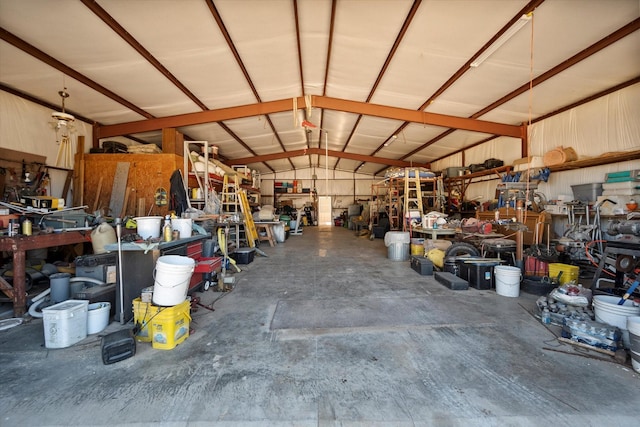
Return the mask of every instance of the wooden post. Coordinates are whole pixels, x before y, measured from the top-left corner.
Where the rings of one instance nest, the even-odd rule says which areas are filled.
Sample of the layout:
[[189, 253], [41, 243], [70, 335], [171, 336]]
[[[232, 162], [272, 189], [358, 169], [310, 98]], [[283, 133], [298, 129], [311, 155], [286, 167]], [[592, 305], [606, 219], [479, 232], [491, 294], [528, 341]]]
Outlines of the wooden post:
[[184, 136], [174, 128], [164, 128], [162, 131], [162, 149], [163, 153], [170, 154], [175, 154], [180, 156], [184, 156]]
[[[521, 263], [523, 259], [523, 231], [519, 228], [516, 234], [516, 260]], [[524, 224], [524, 200], [516, 200], [516, 219], [519, 224]]]
[[[80, 206], [84, 205], [84, 150], [85, 136], [78, 136], [77, 141], [77, 148], [74, 161], [73, 188], [73, 197], [72, 202], [73, 206]], [[65, 193], [62, 197], [66, 197]]]
[[99, 205], [99, 201], [102, 190], [104, 176], [100, 176], [95, 196], [94, 204], [93, 205], [92, 212], [93, 212], [97, 211], [100, 206]]

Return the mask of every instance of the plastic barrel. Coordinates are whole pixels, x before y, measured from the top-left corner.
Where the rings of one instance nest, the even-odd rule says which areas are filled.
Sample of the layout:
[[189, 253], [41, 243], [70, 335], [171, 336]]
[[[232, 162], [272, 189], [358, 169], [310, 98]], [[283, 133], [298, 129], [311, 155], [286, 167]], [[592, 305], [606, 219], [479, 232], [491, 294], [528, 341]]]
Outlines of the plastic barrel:
[[68, 273], [56, 273], [49, 276], [50, 282], [50, 290], [51, 288], [50, 296], [51, 300], [57, 303], [65, 301], [70, 298], [70, 281], [71, 275]]

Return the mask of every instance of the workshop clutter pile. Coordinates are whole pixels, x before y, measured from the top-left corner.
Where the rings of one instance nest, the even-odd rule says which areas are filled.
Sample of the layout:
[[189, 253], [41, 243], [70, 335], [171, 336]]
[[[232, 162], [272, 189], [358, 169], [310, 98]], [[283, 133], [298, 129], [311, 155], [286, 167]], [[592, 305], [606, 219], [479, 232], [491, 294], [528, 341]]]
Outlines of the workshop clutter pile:
[[28, 313], [34, 318], [42, 318], [46, 348], [64, 348], [72, 346], [88, 336], [102, 332], [108, 326], [115, 297], [115, 266], [106, 265], [111, 261], [115, 264], [115, 254], [79, 256], [75, 262], [75, 275], [70, 274], [74, 269], [47, 263], [28, 267], [26, 273], [32, 282], [39, 282], [49, 281], [49, 288], [31, 299]]
[[[584, 348], [591, 349], [614, 357], [617, 352], [626, 349], [636, 353], [636, 359], [640, 356], [640, 332], [635, 325], [640, 319], [640, 300], [628, 299], [629, 293], [622, 297], [611, 295], [598, 295], [592, 296], [592, 291], [572, 280], [555, 288], [547, 295], [539, 297], [536, 303], [537, 312], [535, 314], [543, 324], [561, 326], [561, 341], [577, 344]], [[640, 361], [637, 360], [633, 364], [635, 371], [640, 372]]]
[[[630, 170], [618, 172], [607, 173], [605, 181], [602, 185], [602, 192], [596, 201], [602, 205], [601, 214], [608, 214], [622, 211], [626, 213], [633, 212], [638, 209], [638, 200], [640, 200], [640, 170]], [[608, 200], [611, 204], [603, 204], [604, 200]]]

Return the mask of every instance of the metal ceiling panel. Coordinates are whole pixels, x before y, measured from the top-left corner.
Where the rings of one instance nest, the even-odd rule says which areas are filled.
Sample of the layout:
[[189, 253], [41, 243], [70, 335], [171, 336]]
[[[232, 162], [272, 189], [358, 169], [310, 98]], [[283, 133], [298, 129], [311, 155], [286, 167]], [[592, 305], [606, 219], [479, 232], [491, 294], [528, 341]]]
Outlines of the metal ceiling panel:
[[626, 81], [638, 76], [640, 69], [640, 33], [637, 32], [626, 37], [606, 50], [597, 53], [560, 74], [534, 87], [531, 101], [528, 92], [521, 95], [506, 103], [497, 109], [482, 116], [483, 120], [497, 121], [503, 123], [527, 122], [529, 118], [528, 112], [530, 102], [532, 109], [532, 119], [559, 108], [576, 102], [588, 95], [592, 95], [605, 90], [613, 86], [617, 83]]
[[[105, 87], [114, 88], [117, 94], [157, 117], [187, 112], [198, 111], [197, 106], [150, 64], [139, 56], [139, 54], [80, 2], [63, 1], [55, 3], [55, 7], [51, 7], [52, 3], [39, 0], [29, 1], [29, 7], [23, 7], [24, 2], [3, 1], [0, 16], [0, 25], [7, 30], [23, 40]], [[34, 8], [39, 8], [43, 13], [33, 13]], [[153, 91], [149, 91], [149, 87], [153, 87]]]
[[[587, 1], [588, 7], [581, 3], [579, 8], [575, 1], [548, 1], [535, 11], [534, 18], [477, 68], [469, 70], [457, 83], [443, 94], [440, 101], [477, 106], [485, 106], [499, 99], [512, 90], [526, 84], [531, 79], [531, 40], [533, 36], [533, 74], [534, 78], [612, 33], [638, 16], [638, 1], [620, 0], [609, 14], [605, 10], [611, 7], [604, 2]], [[605, 77], [612, 64], [596, 60], [591, 63], [598, 76]], [[563, 72], [563, 78], [557, 81], [559, 87], [572, 87], [574, 82]], [[443, 112], [437, 109], [440, 103], [436, 101], [428, 111]], [[554, 104], [558, 106], [558, 99], [554, 95], [551, 99]], [[518, 112], [527, 115], [528, 107]]]
[[304, 89], [304, 94], [322, 95], [324, 90], [324, 85], [325, 73], [329, 43], [331, 4], [331, 0], [316, 0], [312, 1], [297, 1], [298, 6], [299, 24], [301, 35], [300, 39], [302, 55], [301, 60], [303, 69]]
[[380, 118], [367, 116], [363, 116], [359, 123], [357, 131], [346, 150], [348, 152], [363, 154], [369, 155], [388, 139], [402, 123], [401, 121]]
[[[404, 108], [417, 109], [487, 41], [507, 21], [526, 4], [526, 0], [510, 1], [495, 0], [487, 2], [467, 1], [433, 1], [423, 1], [396, 54], [371, 102], [386, 105], [392, 105]], [[488, 8], [493, 10], [492, 14], [483, 13]], [[477, 16], [484, 16], [481, 20]]]
[[[284, 146], [286, 151], [301, 149], [307, 147], [307, 141], [305, 129], [301, 125], [303, 118], [303, 114], [299, 111], [296, 117], [292, 112], [286, 112], [270, 114], [269, 116]], [[275, 139], [275, 134], [270, 134], [274, 137], [270, 141], [271, 152], [280, 150], [280, 146]], [[265, 127], [264, 116], [258, 124], [267, 130], [271, 131]]]
[[[255, 103], [255, 98], [232, 53], [227, 47], [212, 15], [204, 1], [181, 1], [164, 0], [155, 2], [115, 1], [99, 1], [98, 3], [180, 81], [210, 109]], [[143, 21], [139, 16], [146, 16]]]
[[267, 101], [299, 96], [301, 85], [299, 77], [295, 31], [295, 23], [292, 2], [288, 0], [278, 0], [251, 2], [228, 0], [217, 0], [215, 4], [246, 67], [262, 101]]
[[317, 141], [321, 138], [320, 147], [325, 149], [325, 138], [328, 137], [329, 149], [334, 150], [342, 150], [342, 148], [347, 141], [352, 130], [355, 125], [358, 118], [357, 114], [341, 112], [333, 110], [322, 109], [318, 110], [314, 110], [312, 122], [317, 123], [320, 128], [320, 117], [322, 117], [322, 128], [326, 131], [327, 135], [316, 130], [313, 131], [314, 140]]
[[[280, 159], [276, 160], [271, 160], [266, 163], [272, 168], [277, 171], [285, 171], [292, 170], [292, 167], [290, 162], [286, 159]], [[264, 170], [264, 165], [256, 164], [253, 166], [261, 170]], [[294, 160], [296, 159], [291, 159]]]
[[86, 86], [72, 78], [65, 76], [55, 69], [5, 42], [0, 42], [0, 58], [11, 58], [11, 61], [0, 61], [0, 80], [3, 84], [29, 94], [37, 94], [37, 98], [52, 105], [61, 107], [61, 98], [57, 92], [66, 87], [70, 96], [65, 102], [66, 109], [104, 124], [113, 124], [122, 122], [140, 120], [144, 117]]
[[333, 43], [332, 55], [329, 70], [326, 96], [362, 101], [366, 100], [379, 73], [400, 28], [411, 6], [411, 0], [380, 0], [375, 2], [375, 6], [367, 2], [355, 1], [339, 1], [336, 19], [336, 27]]

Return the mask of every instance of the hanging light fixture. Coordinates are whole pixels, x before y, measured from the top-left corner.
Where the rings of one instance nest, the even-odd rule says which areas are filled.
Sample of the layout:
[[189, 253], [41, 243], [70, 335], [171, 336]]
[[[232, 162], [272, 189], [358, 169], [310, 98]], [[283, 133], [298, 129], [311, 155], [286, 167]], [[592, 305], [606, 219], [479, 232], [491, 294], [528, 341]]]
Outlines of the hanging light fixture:
[[73, 149], [70, 134], [76, 130], [73, 124], [75, 117], [65, 111], [65, 100], [70, 96], [65, 86], [64, 89], [58, 92], [58, 93], [61, 98], [61, 103], [62, 111], [54, 112], [51, 114], [54, 121], [50, 123], [56, 132], [56, 142], [59, 146], [56, 161], [56, 166], [67, 168], [73, 168]]
[[503, 45], [531, 20], [532, 13], [522, 15], [511, 27], [510, 27], [493, 43], [473, 62], [469, 65], [474, 68], [480, 65]]
[[65, 100], [70, 96], [66, 87], [58, 93], [61, 98], [61, 103], [62, 111], [52, 113], [52, 118], [55, 120], [52, 124], [56, 132], [56, 142], [59, 144], [68, 140], [70, 132], [74, 131], [73, 124], [76, 118], [72, 115], [65, 112]]

